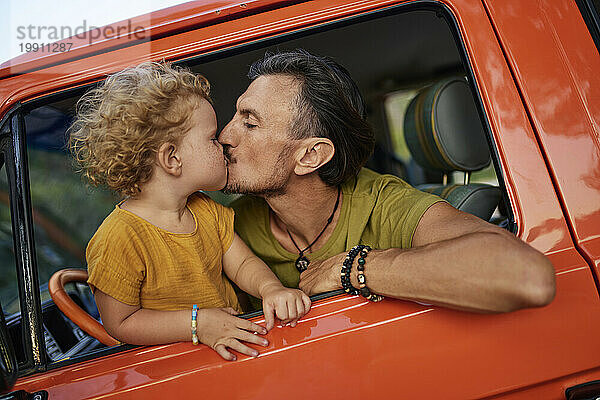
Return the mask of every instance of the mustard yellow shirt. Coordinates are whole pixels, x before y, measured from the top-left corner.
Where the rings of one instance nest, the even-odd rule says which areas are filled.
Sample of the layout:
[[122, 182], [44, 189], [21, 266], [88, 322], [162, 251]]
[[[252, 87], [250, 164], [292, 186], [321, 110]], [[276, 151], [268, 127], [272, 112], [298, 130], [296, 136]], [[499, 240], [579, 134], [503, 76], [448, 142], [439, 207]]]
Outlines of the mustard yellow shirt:
[[[325, 244], [314, 252], [306, 255], [309, 260], [322, 260], [350, 250], [356, 244], [367, 244], [376, 249], [401, 248], [410, 248], [415, 230], [422, 216], [431, 205], [444, 200], [434, 195], [422, 192], [414, 188], [400, 178], [390, 175], [382, 175], [363, 167], [356, 178], [351, 179], [342, 185], [343, 197], [340, 216], [332, 235]], [[286, 287], [298, 288], [299, 274], [294, 265], [299, 253], [292, 253], [283, 248], [273, 235], [270, 226], [270, 216], [268, 204], [261, 198], [246, 196], [234, 201], [232, 205], [236, 212], [235, 227], [237, 233], [253, 251], [258, 256], [269, 266]], [[255, 299], [251, 299], [255, 307], [260, 304]]]
[[97, 288], [123, 303], [149, 309], [162, 310], [177, 310], [189, 308], [196, 303], [200, 308], [229, 307], [242, 311], [231, 283], [222, 270], [222, 257], [231, 245], [234, 235], [234, 211], [215, 202], [205, 195], [199, 193], [190, 196], [187, 205], [195, 220], [196, 228], [192, 233], [172, 233], [159, 228], [138, 216], [117, 206], [101, 225], [88, 244], [86, 252], [89, 277], [88, 282], [93, 289]]

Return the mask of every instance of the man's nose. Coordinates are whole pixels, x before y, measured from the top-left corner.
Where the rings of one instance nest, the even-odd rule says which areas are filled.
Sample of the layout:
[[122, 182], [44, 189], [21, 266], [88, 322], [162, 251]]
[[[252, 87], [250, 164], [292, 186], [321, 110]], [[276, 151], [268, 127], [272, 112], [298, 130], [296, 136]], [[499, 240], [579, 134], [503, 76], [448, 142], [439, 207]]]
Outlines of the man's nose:
[[234, 147], [237, 146], [235, 131], [234, 126], [234, 119], [233, 119], [223, 128], [218, 137], [218, 141], [221, 145]]

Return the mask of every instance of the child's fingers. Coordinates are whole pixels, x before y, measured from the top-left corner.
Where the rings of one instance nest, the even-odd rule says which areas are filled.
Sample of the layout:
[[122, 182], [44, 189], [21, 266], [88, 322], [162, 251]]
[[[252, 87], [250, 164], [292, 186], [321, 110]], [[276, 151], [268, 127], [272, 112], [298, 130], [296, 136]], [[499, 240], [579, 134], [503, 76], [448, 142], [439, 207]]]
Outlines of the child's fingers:
[[309, 297], [304, 293], [302, 293], [302, 300], [304, 304], [305, 308], [305, 314], [308, 313], [311, 307], [311, 301]]
[[308, 310], [304, 308], [304, 303], [301, 298], [297, 298], [296, 301], [296, 308], [297, 312], [296, 315], [296, 319], [298, 319], [302, 318], [302, 316], [308, 312]]
[[287, 302], [288, 315], [288, 319], [290, 320], [297, 319], [298, 315], [298, 312], [296, 302], [294, 299], [291, 299], [291, 300]]
[[256, 332], [260, 334], [265, 334], [267, 333], [267, 329], [259, 325], [247, 320], [239, 318], [236, 318], [236, 322], [235, 326], [238, 328], [251, 332]]
[[236, 360], [236, 356], [228, 351], [227, 350], [224, 344], [219, 344], [215, 346], [214, 350], [224, 359], [230, 361], [234, 361]]
[[259, 353], [258, 351], [247, 346], [238, 341], [238, 340], [232, 338], [227, 341], [227, 347], [240, 353], [243, 354], [253, 357], [257, 357]]
[[[296, 309], [297, 313], [295, 318], [293, 318], [289, 323], [290, 327], [294, 327], [297, 325], [297, 321], [303, 316], [309, 312], [311, 304], [310, 298], [307, 295], [303, 294], [300, 298], [296, 299]], [[285, 324], [289, 321], [285, 321], [284, 324]], [[292, 318], [291, 314], [289, 318]]]
[[283, 323], [283, 321], [287, 321], [289, 318], [289, 314], [287, 302], [281, 301], [277, 304], [276, 308], [276, 312], [277, 318], [279, 318]]
[[271, 305], [267, 303], [264, 307], [263, 311], [265, 318], [265, 320], [266, 330], [269, 331], [274, 327], [275, 323], [274, 311]]
[[308, 312], [308, 309], [305, 309], [305, 307], [304, 303], [301, 298], [298, 298], [297, 300], [296, 298], [297, 317], [298, 319], [304, 315]]

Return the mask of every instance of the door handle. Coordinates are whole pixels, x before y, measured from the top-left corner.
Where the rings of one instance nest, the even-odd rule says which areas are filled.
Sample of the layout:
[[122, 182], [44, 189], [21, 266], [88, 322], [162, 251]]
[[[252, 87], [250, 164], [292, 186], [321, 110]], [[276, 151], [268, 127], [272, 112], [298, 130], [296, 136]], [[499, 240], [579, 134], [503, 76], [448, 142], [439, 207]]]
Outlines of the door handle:
[[600, 380], [595, 380], [571, 387], [565, 390], [565, 395], [567, 400], [600, 400]]

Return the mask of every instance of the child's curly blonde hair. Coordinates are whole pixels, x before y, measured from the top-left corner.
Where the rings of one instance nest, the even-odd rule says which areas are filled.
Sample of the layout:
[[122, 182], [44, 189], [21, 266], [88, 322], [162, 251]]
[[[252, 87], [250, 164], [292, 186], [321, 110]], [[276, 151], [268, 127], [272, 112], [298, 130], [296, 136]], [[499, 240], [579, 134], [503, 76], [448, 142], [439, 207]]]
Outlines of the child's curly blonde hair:
[[166, 142], [177, 143], [191, 129], [191, 115], [201, 99], [209, 101], [210, 85], [206, 78], [179, 67], [175, 67], [168, 63], [147, 62], [134, 67], [129, 68], [110, 76], [98, 87], [85, 94], [77, 103], [75, 120], [69, 129], [69, 147], [84, 176], [94, 185], [105, 185], [123, 195], [134, 196], [140, 192], [140, 186], [151, 178], [155, 162], [155, 155], [161, 145]]

